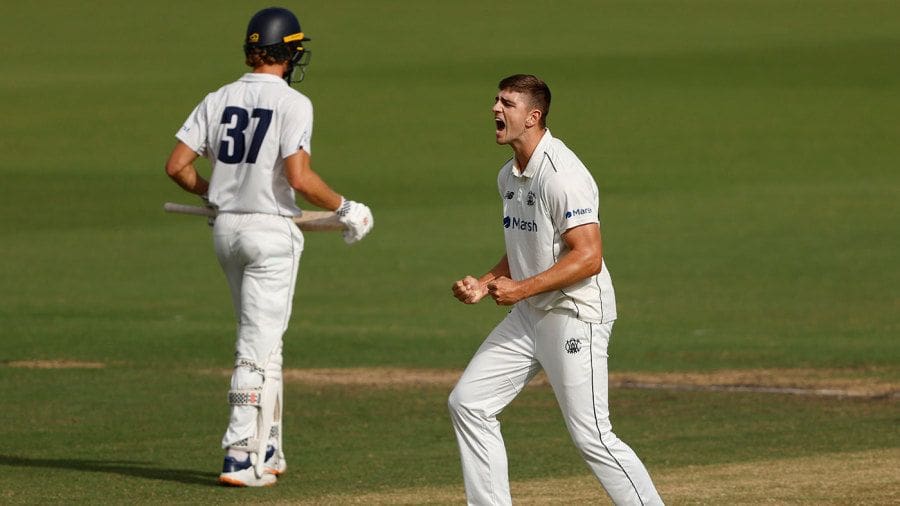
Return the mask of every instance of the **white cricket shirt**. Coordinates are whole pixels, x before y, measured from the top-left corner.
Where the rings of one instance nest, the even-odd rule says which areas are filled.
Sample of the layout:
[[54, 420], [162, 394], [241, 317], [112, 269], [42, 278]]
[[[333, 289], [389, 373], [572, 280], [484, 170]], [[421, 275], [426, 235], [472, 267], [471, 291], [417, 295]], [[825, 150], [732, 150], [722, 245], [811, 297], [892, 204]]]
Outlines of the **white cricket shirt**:
[[[515, 157], [501, 168], [498, 177], [498, 187], [503, 205], [503, 221], [506, 249], [512, 278], [519, 281], [547, 270], [569, 251], [561, 235], [570, 228], [590, 223], [599, 223], [599, 192], [593, 177], [575, 154], [546, 130], [524, 170], [515, 167]], [[616, 319], [615, 295], [608, 269], [603, 261], [601, 272], [563, 289], [539, 294], [526, 299], [529, 304], [541, 310], [563, 310], [584, 321], [606, 323]]]
[[175, 136], [200, 155], [208, 158], [213, 166], [208, 198], [221, 212], [240, 213], [260, 213], [287, 216], [302, 214], [295, 201], [295, 194], [284, 173], [284, 159], [302, 149], [310, 154], [313, 117], [312, 104], [308, 98], [288, 85], [283, 79], [271, 74], [247, 73], [238, 80], [211, 93], [197, 106]]

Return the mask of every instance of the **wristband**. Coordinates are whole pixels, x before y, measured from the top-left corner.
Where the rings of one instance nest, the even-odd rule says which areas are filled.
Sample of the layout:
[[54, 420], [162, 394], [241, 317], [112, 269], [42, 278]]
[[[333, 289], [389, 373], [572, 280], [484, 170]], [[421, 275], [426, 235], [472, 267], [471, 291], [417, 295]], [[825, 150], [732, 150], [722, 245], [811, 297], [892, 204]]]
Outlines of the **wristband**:
[[349, 213], [351, 201], [347, 200], [342, 196], [341, 199], [341, 203], [339, 207], [335, 210], [335, 214], [340, 217], [345, 217]]

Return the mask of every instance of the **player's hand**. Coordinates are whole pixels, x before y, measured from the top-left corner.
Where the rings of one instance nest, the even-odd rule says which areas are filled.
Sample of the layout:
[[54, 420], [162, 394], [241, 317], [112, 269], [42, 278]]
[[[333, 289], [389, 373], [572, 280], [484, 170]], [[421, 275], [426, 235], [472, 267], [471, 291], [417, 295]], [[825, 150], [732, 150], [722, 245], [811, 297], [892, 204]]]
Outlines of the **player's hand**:
[[482, 287], [478, 280], [472, 276], [466, 276], [466, 277], [454, 283], [452, 290], [454, 296], [460, 301], [466, 304], [474, 304], [481, 300], [487, 293], [486, 289]]
[[506, 306], [515, 304], [524, 298], [519, 294], [519, 283], [507, 277], [500, 277], [491, 281], [487, 286], [487, 290], [490, 295], [495, 301], [497, 305], [502, 305]]
[[356, 202], [347, 200], [343, 200], [342, 204], [335, 212], [338, 216], [341, 223], [345, 225], [347, 229], [343, 233], [344, 241], [348, 244], [352, 244], [360, 240], [370, 232], [374, 225], [374, 219], [370, 209], [366, 205]]

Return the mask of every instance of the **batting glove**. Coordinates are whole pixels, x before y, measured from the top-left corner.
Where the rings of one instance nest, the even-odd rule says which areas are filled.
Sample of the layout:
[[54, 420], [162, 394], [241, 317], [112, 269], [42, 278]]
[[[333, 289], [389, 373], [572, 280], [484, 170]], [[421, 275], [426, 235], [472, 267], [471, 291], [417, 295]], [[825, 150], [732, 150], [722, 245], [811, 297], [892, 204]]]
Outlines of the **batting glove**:
[[370, 209], [366, 205], [356, 202], [347, 200], [342, 198], [341, 206], [335, 212], [341, 223], [347, 228], [343, 233], [344, 241], [348, 244], [352, 244], [360, 240], [370, 232], [374, 224], [374, 219]]

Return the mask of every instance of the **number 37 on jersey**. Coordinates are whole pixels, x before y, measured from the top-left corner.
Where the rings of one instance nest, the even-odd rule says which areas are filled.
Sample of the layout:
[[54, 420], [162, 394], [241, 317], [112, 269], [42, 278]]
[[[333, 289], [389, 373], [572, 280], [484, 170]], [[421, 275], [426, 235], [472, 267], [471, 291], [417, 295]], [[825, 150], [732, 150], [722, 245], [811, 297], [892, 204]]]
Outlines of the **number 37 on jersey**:
[[[226, 126], [218, 151], [218, 160], [224, 163], [231, 164], [247, 163], [252, 164], [256, 162], [257, 156], [271, 122], [273, 111], [269, 109], [256, 108], [251, 111], [239, 107], [229, 106], [224, 109], [221, 120], [221, 124]], [[251, 124], [251, 119], [256, 119], [255, 126], [250, 133], [250, 144], [247, 148], [245, 134]]]

